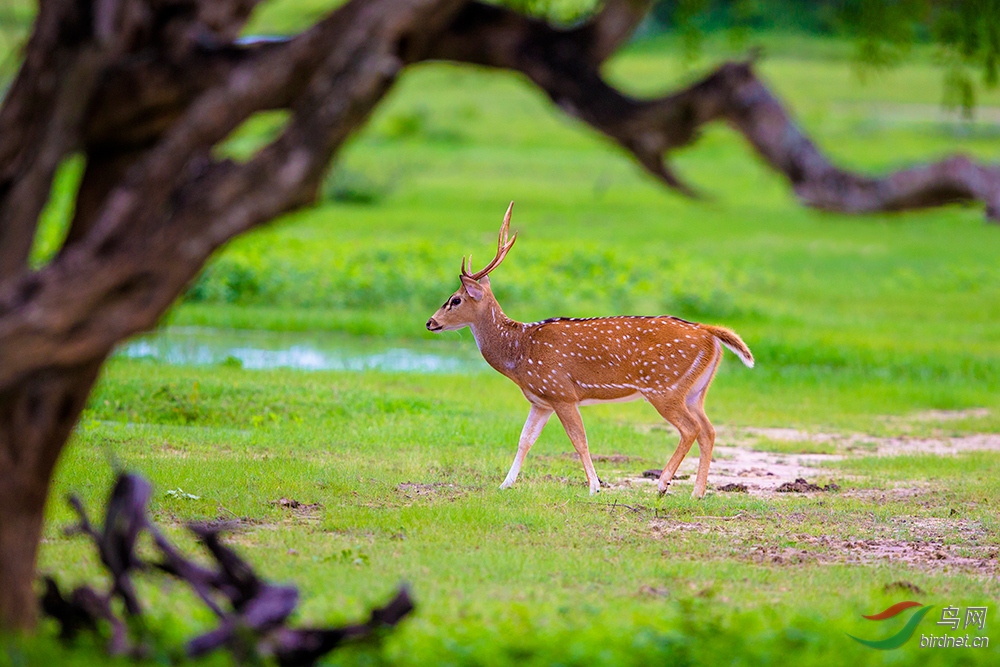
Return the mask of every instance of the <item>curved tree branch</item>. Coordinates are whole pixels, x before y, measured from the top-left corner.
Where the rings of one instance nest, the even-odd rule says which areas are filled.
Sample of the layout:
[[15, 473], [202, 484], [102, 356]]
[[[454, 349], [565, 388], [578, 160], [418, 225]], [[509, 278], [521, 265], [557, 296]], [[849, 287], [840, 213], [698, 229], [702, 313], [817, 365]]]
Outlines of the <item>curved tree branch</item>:
[[962, 155], [873, 178], [835, 167], [795, 123], [783, 105], [754, 72], [750, 62], [729, 62], [690, 87], [657, 99], [638, 100], [613, 89], [599, 74], [600, 61], [607, 55], [598, 14], [594, 23], [566, 31], [499, 7], [474, 2], [467, 5], [427, 56], [523, 72], [561, 108], [623, 145], [644, 168], [667, 185], [686, 193], [692, 193], [664, 164], [671, 151], [693, 142], [701, 125], [721, 119], [741, 133], [769, 165], [786, 176], [803, 205], [826, 210], [851, 213], [919, 209], [966, 201], [983, 202], [988, 220], [1000, 221], [1000, 165], [984, 165]]

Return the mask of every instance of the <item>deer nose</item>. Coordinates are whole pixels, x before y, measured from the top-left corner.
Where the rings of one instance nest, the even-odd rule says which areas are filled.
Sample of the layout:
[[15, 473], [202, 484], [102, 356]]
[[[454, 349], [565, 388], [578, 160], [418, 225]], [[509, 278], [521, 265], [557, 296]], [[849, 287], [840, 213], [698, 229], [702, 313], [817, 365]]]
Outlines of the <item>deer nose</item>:
[[432, 330], [436, 325], [436, 324], [433, 318], [431, 318], [426, 322], [426, 327], [428, 330]]

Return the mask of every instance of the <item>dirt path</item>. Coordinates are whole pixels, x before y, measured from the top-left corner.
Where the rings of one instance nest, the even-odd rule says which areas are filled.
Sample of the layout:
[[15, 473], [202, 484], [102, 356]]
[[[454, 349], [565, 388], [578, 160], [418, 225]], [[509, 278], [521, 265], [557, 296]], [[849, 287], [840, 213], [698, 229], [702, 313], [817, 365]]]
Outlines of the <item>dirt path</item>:
[[798, 442], [808, 442], [834, 446], [853, 454], [885, 456], [895, 456], [909, 454], [954, 454], [967, 451], [985, 450], [1000, 451], [1000, 434], [989, 433], [960, 436], [947, 436], [915, 437], [908, 436], [886, 437], [877, 437], [859, 433], [843, 434], [811, 433], [794, 429], [774, 428], [747, 428], [730, 434], [737, 442], [762, 438], [775, 441]]
[[[849, 457], [872, 456], [897, 456], [911, 454], [951, 455], [971, 451], [1000, 451], [1000, 433], [986, 433], [958, 436], [939, 435], [927, 437], [898, 436], [894, 437], [878, 437], [860, 433], [815, 433], [789, 428], [723, 428], [719, 429], [709, 477], [709, 489], [745, 487], [746, 492], [758, 495], [771, 495], [781, 487], [802, 479], [822, 486], [831, 481], [844, 480], [844, 474], [825, 465]], [[885, 418], [904, 430], [909, 425], [930, 422], [943, 422], [988, 416], [988, 410], [980, 408], [960, 411], [930, 411], [902, 418], [892, 417]], [[692, 454], [682, 464], [673, 485], [682, 489], [692, 484], [698, 461], [696, 454]], [[655, 480], [642, 477], [640, 471], [624, 469], [612, 472], [625, 476], [611, 484], [612, 488], [655, 484]], [[821, 449], [837, 453], [807, 453], [767, 451], [767, 442], [776, 443], [772, 449], [782, 450], [787, 445], [801, 444], [796, 448], [808, 452], [810, 443]], [[606, 457], [612, 463], [615, 457]]]
[[[793, 483], [799, 479], [830, 481], [835, 471], [819, 467], [825, 462], [840, 460], [843, 456], [820, 454], [788, 454], [760, 451], [738, 446], [720, 446], [716, 445], [709, 474], [709, 490], [730, 485], [743, 485], [749, 493], [770, 495], [783, 485]], [[687, 487], [693, 485], [693, 477], [697, 469], [698, 459], [696, 454], [687, 458], [681, 465], [672, 486], [688, 491]], [[645, 485], [654, 488], [657, 480], [643, 477], [635, 471], [621, 471], [626, 475], [624, 479], [611, 483], [611, 487]]]
[[[994, 579], [1000, 572], [1000, 549], [990, 522], [964, 517], [963, 506], [952, 506], [931, 481], [916, 478], [887, 484], [884, 488], [843, 488], [835, 497], [860, 499], [867, 506], [895, 505], [893, 513], [803, 511], [799, 506], [762, 513], [742, 510], [733, 514], [677, 517], [658, 512], [653, 502], [648, 508], [633, 503], [628, 511], [648, 510], [650, 535], [679, 551], [705, 551], [710, 557], [745, 560], [774, 567], [798, 567], [804, 565], [853, 565], [908, 568], [936, 573], [955, 571]], [[810, 496], [823, 496], [830, 483], [853, 487], [851, 478], [828, 463], [866, 456], [902, 456], [913, 454], [948, 456], [971, 451], [1000, 451], [1000, 434], [947, 435], [935, 427], [933, 436], [877, 437], [859, 433], [815, 433], [794, 429], [771, 428], [720, 429], [709, 477], [709, 491], [724, 496], [739, 491], [754, 496], [776, 498], [790, 488]], [[893, 423], [894, 430], [928, 432], [927, 423], [986, 417], [987, 410], [923, 413]], [[609, 456], [606, 465], [622, 469], [622, 478], [611, 487], [641, 487], [655, 495], [656, 479], [645, 479], [632, 469], [639, 461], [617, 463]], [[682, 478], [672, 483], [672, 494], [689, 494], [697, 466], [697, 454], [687, 458], [677, 473]], [[947, 516], [925, 516], [939, 510]]]

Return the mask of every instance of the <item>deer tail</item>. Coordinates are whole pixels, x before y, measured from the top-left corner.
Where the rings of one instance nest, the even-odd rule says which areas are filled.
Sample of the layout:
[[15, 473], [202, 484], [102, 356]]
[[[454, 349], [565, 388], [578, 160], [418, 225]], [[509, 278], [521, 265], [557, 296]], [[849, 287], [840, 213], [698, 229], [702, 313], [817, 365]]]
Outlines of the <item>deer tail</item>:
[[707, 331], [717, 339], [726, 347], [738, 356], [744, 364], [749, 368], [753, 368], [755, 362], [752, 354], [750, 350], [741, 338], [734, 332], [726, 328], [707, 325], [702, 325]]

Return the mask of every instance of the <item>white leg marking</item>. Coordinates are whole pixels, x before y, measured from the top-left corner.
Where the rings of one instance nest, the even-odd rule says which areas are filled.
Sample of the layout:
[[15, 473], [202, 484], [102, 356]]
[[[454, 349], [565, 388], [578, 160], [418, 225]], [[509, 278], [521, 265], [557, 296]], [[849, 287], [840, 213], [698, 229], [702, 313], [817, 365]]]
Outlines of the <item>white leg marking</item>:
[[517, 479], [524, 460], [528, 452], [535, 442], [553, 412], [551, 408], [545, 408], [532, 404], [526, 421], [523, 427], [520, 437], [517, 452], [511, 467], [500, 488], [505, 489], [511, 487]]

